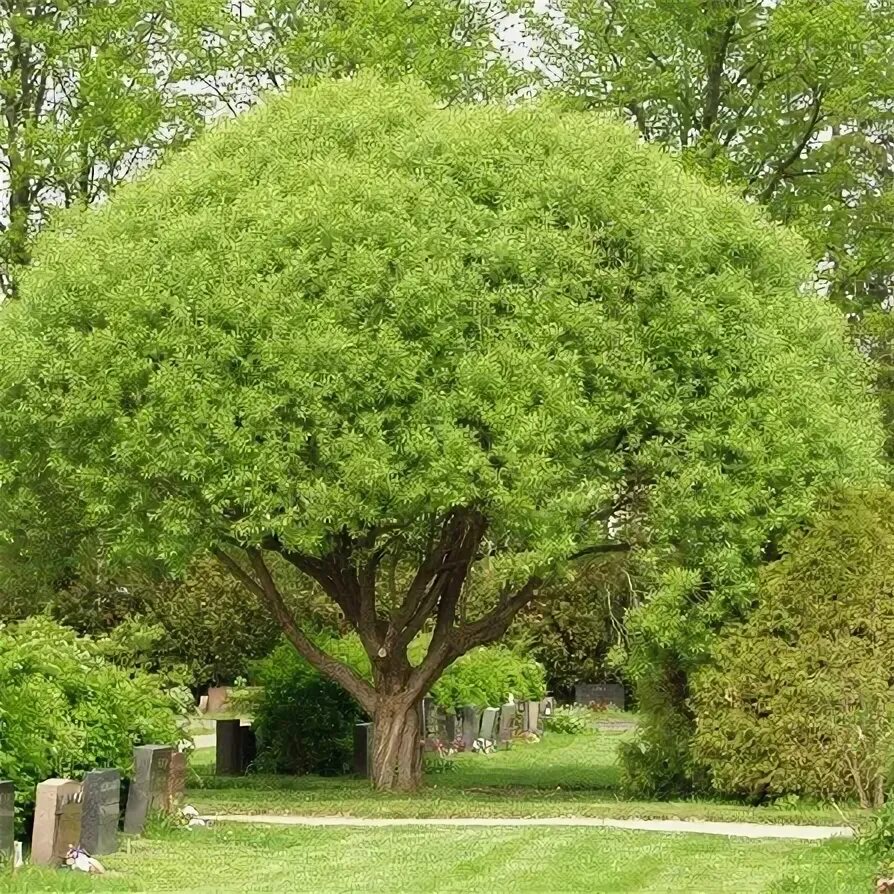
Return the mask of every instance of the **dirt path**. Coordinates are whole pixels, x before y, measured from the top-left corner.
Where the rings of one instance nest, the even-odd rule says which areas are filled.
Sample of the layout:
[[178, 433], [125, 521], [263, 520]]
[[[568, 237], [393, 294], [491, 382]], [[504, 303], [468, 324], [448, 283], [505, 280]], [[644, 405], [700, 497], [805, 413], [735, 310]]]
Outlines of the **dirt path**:
[[413, 826], [450, 827], [556, 827], [611, 828], [653, 832], [719, 835], [728, 837], [760, 839], [821, 840], [852, 837], [853, 831], [845, 826], [819, 826], [698, 821], [583, 818], [566, 817], [544, 818], [370, 818], [331, 816], [257, 815], [229, 814], [205, 817], [215, 821], [224, 822], [293, 826], [390, 827]]

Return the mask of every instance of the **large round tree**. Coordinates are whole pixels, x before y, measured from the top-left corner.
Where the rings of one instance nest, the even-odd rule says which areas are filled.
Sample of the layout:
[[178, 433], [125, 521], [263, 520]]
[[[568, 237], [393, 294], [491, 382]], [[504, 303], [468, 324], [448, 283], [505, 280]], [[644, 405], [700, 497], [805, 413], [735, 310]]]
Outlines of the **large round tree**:
[[[124, 188], [102, 209], [63, 216], [39, 244], [18, 305], [4, 310], [0, 338], [0, 528], [8, 541], [32, 553], [87, 537], [117, 563], [145, 561], [181, 569], [197, 553], [211, 551], [277, 619], [299, 653], [349, 692], [375, 720], [374, 781], [379, 788], [412, 788], [421, 778], [417, 703], [456, 657], [503, 634], [517, 612], [579, 555], [635, 549], [676, 588], [659, 595], [656, 635], [679, 636], [680, 604], [700, 607], [692, 629], [714, 625], [738, 596], [768, 537], [804, 510], [815, 490], [833, 481], [871, 478], [879, 438], [858, 358], [847, 349], [836, 315], [798, 287], [807, 270], [800, 243], [736, 199], [703, 186], [622, 126], [544, 106], [439, 108], [422, 89], [360, 79], [293, 92], [215, 131], [142, 182]], [[374, 667], [372, 684], [320, 650], [286, 606], [275, 571], [289, 562], [326, 591], [358, 633]], [[426, 657], [414, 667], [407, 645], [421, 633], [431, 635]]]

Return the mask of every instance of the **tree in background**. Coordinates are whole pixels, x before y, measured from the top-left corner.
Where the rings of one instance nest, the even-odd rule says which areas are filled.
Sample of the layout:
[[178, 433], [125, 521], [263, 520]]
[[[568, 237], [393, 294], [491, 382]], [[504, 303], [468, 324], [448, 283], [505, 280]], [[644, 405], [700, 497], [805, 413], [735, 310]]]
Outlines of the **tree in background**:
[[342, 76], [370, 66], [394, 77], [413, 72], [446, 100], [501, 94], [515, 84], [495, 42], [499, 11], [491, 6], [465, 0], [336, 0], [303, 4], [273, 0], [249, 4], [202, 0], [171, 3], [130, 0], [0, 0], [0, 283], [0, 297], [15, 293], [16, 270], [29, 262], [32, 236], [55, 208], [103, 200], [120, 183], [196, 133], [214, 115], [233, 114], [256, 101], [262, 89], [279, 89], [298, 79], [320, 75]]
[[894, 254], [891, 250], [894, 192], [894, 6], [889, 0], [676, 0], [671, 4], [645, 0], [530, 0], [521, 4], [533, 55], [556, 90], [572, 96], [586, 108], [619, 108], [649, 141], [660, 142], [682, 155], [686, 163], [765, 205], [775, 219], [796, 228], [808, 240], [820, 287], [840, 305], [856, 328], [855, 336], [881, 364], [880, 384], [890, 432], [894, 432], [892, 325], [888, 308], [894, 283]]
[[[0, 317], [0, 533], [50, 556], [59, 518], [75, 519], [116, 564], [147, 561], [178, 570], [209, 549], [273, 614], [300, 655], [347, 690], [376, 723], [374, 782], [380, 789], [413, 788], [422, 779], [417, 704], [451, 662], [475, 646], [496, 640], [549, 580], [578, 557], [636, 550], [655, 583], [649, 631], [658, 643], [696, 663], [718, 623], [751, 600], [753, 572], [767, 538], [805, 514], [815, 493], [839, 481], [873, 480], [880, 437], [858, 358], [846, 344], [837, 314], [798, 290], [806, 267], [801, 244], [735, 197], [709, 189], [625, 128], [547, 106], [440, 108], [425, 90], [359, 78], [287, 94], [204, 137], [144, 181], [126, 187], [99, 211], [71, 213], [44, 236], [15, 303]], [[359, 636], [373, 667], [372, 684], [317, 647], [283, 598], [272, 561], [285, 561], [321, 586]], [[422, 663], [411, 664], [406, 649], [425, 630], [431, 642]], [[488, 583], [472, 615], [464, 598], [478, 579]]]

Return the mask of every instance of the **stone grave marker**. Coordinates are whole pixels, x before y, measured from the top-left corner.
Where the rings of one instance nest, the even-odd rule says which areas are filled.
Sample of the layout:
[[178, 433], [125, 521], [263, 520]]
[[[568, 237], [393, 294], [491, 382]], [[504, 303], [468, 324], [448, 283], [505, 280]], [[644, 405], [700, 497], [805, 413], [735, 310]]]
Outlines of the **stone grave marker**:
[[216, 721], [216, 764], [215, 771], [217, 775], [226, 776], [241, 775], [243, 771], [242, 764], [242, 756], [241, 725], [238, 719]]
[[499, 718], [500, 711], [496, 708], [492, 708], [488, 707], [482, 712], [479, 737], [489, 743], [494, 743], [497, 741]]
[[478, 737], [480, 728], [481, 714], [478, 708], [471, 706], [463, 706], [461, 709], [461, 732], [464, 749], [470, 752], [474, 742]]
[[119, 771], [114, 769], [93, 770], [85, 774], [83, 785], [83, 802], [80, 844], [90, 855], [102, 855], [116, 852], [118, 843], [118, 829], [120, 814], [120, 802], [121, 780]]
[[155, 745], [143, 745], [134, 748], [134, 770], [130, 785], [125, 815], [124, 830], [127, 834], [142, 834], [149, 813], [154, 810], [167, 810], [170, 806], [168, 800], [169, 778], [173, 748], [169, 746]]
[[621, 709], [625, 709], [625, 694], [623, 686], [617, 683], [581, 683], [575, 684], [575, 703], [583, 705], [594, 703], [602, 705], [611, 705]]
[[517, 712], [517, 708], [515, 704], [505, 704], [500, 709], [499, 716], [498, 737], [498, 741], [502, 743], [507, 743], [511, 741], [515, 725], [515, 720]]
[[256, 735], [252, 727], [247, 724], [243, 724], [240, 728], [240, 765], [241, 771], [244, 775], [255, 760], [257, 753], [257, 744]]
[[82, 788], [80, 783], [67, 779], [54, 778], [39, 784], [36, 791], [36, 801], [32, 839], [31, 862], [37, 866], [54, 866], [63, 864], [70, 847], [76, 847], [81, 839]]
[[546, 696], [540, 703], [540, 714], [544, 717], [551, 717], [555, 711], [555, 698], [551, 696]]
[[14, 784], [10, 781], [0, 781], [0, 865], [12, 863], [14, 853], [14, 829], [15, 799]]
[[165, 781], [164, 802], [161, 808], [167, 813], [173, 812], [176, 806], [182, 799], [185, 793], [187, 772], [187, 758], [185, 753], [176, 750], [172, 752]]
[[372, 723], [357, 723], [354, 728], [354, 771], [356, 775], [366, 778], [371, 777], [373, 762], [373, 749], [374, 729]]
[[529, 701], [524, 702], [523, 713], [523, 731], [537, 734], [539, 730], [540, 703], [537, 701]]

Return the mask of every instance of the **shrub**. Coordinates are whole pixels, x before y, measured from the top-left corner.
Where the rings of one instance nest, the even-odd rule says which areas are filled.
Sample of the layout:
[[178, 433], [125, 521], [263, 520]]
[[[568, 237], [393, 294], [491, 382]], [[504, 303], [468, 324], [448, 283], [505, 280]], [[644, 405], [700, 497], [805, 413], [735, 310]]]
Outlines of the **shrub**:
[[865, 806], [882, 804], [894, 728], [891, 667], [894, 631], [894, 496], [889, 491], [835, 496], [826, 503], [811, 527], [792, 538], [787, 555], [762, 574], [759, 606], [748, 622], [730, 629], [718, 642], [712, 664], [696, 676], [693, 703], [697, 716], [696, 757], [707, 765], [717, 792], [761, 798], [791, 793], [823, 798], [856, 798]]
[[142, 671], [122, 668], [104, 659], [96, 643], [42, 617], [0, 628], [0, 777], [15, 782], [17, 804], [21, 809], [20, 822], [27, 820], [33, 807], [36, 784], [53, 776], [77, 777], [88, 770], [100, 767], [119, 767], [126, 775], [132, 767], [132, 746], [143, 743], [174, 744], [181, 736], [182, 702], [161, 688], [159, 679]]
[[582, 734], [593, 728], [593, 718], [591, 710], [579, 705], [571, 706], [558, 706], [550, 716], [543, 719], [545, 729], [554, 732], [570, 734]]

